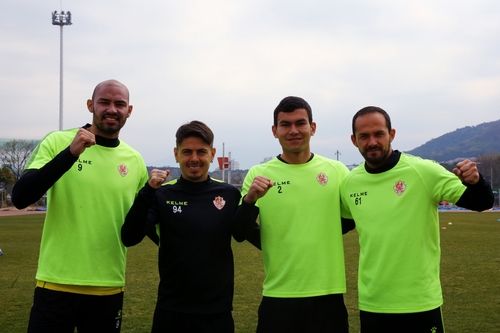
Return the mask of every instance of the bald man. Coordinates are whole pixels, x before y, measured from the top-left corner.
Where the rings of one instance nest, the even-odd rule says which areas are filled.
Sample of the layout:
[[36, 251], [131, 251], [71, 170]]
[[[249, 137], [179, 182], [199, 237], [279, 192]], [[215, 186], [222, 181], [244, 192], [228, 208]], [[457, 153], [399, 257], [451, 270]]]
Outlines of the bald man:
[[47, 192], [48, 205], [42, 235], [33, 306], [31, 310], [28, 333], [43, 332], [73, 333], [76, 327], [79, 333], [92, 332], [120, 332], [126, 260], [126, 249], [120, 240], [120, 230], [126, 215], [140, 189], [148, 180], [147, 168], [140, 154], [118, 138], [120, 131], [130, 116], [133, 108], [129, 103], [129, 91], [123, 84], [115, 80], [108, 80], [98, 84], [87, 104], [88, 111], [92, 114], [92, 123], [79, 128], [49, 133], [36, 148], [26, 165], [24, 174], [14, 187], [12, 199], [15, 206], [20, 209], [34, 203]]

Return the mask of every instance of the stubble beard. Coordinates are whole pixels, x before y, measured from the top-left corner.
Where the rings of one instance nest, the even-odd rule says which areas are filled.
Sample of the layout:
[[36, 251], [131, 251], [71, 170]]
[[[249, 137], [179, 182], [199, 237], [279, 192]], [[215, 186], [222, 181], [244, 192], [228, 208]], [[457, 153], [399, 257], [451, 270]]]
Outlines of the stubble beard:
[[365, 152], [362, 154], [364, 158], [368, 165], [372, 167], [377, 168], [383, 165], [387, 159], [389, 155], [390, 147], [387, 149], [379, 149], [380, 155], [375, 157], [370, 157], [369, 154], [371, 152]]
[[[119, 122], [115, 125], [108, 126], [104, 125], [105, 123], [104, 115], [100, 118], [102, 119], [97, 119], [96, 113], [94, 111], [94, 123], [95, 125], [101, 133], [112, 136], [118, 134], [122, 127], [124, 126], [125, 122], [121, 123], [121, 120], [118, 116], [117, 122]], [[96, 121], [99, 120], [101, 121]]]

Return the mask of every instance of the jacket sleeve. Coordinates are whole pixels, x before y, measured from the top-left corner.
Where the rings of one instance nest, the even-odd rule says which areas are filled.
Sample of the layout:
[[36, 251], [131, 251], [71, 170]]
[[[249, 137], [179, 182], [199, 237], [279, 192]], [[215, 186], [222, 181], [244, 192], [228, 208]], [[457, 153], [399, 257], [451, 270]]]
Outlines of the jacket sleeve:
[[238, 207], [235, 214], [233, 221], [233, 236], [236, 241], [241, 242], [247, 240], [257, 248], [261, 250], [260, 230], [260, 226], [256, 221], [259, 214], [259, 208], [253, 204], [249, 204], [242, 200], [242, 203]]
[[148, 220], [146, 227], [146, 234], [150, 240], [158, 246], [160, 245], [160, 241], [159, 236], [156, 229], [156, 224], [152, 223], [151, 224]]
[[25, 208], [40, 199], [54, 184], [58, 180], [70, 169], [78, 158], [72, 155], [68, 147], [62, 151], [40, 169], [34, 169], [26, 170], [21, 177], [16, 183], [12, 192], [12, 201], [16, 208], [20, 209]]
[[490, 184], [485, 181], [483, 176], [480, 173], [480, 179], [477, 184], [473, 184], [462, 183], [467, 187], [466, 189], [460, 198], [456, 203], [456, 205], [465, 208], [476, 211], [483, 211], [489, 209], [493, 207], [494, 199], [494, 195], [491, 188]]
[[[141, 242], [147, 233], [150, 238], [154, 237], [152, 233], [152, 223], [148, 222], [148, 215], [149, 209], [153, 203], [156, 190], [146, 183], [144, 187], [139, 191], [138, 195], [135, 199], [133, 204], [126, 216], [125, 221], [121, 229], [121, 235], [122, 243], [127, 247], [135, 245]], [[158, 244], [153, 238], [151, 239]]]

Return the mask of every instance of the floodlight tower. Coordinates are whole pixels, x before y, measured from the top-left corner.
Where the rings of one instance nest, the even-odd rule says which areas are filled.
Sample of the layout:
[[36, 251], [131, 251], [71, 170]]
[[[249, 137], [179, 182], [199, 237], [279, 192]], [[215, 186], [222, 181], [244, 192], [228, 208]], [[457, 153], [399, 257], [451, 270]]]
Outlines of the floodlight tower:
[[58, 13], [56, 10], [52, 14], [52, 25], [60, 25], [60, 80], [59, 115], [59, 130], [63, 130], [63, 26], [68, 25], [72, 25], [71, 18], [71, 13], [70, 11]]

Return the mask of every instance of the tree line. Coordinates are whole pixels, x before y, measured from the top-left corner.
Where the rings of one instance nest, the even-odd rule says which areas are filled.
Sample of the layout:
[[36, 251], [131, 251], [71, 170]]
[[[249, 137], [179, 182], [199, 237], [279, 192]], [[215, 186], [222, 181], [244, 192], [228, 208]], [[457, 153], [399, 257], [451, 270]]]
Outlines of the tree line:
[[6, 142], [0, 145], [0, 206], [5, 208], [7, 201], [8, 194], [12, 187], [22, 175], [24, 168], [32, 153], [39, 141], [31, 140], [18, 140], [14, 139]]

